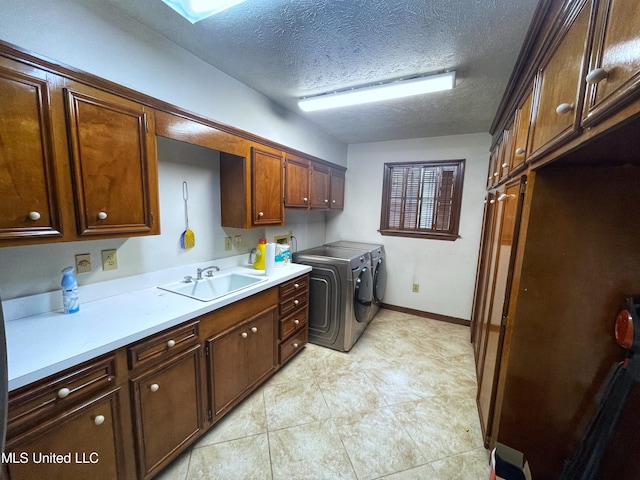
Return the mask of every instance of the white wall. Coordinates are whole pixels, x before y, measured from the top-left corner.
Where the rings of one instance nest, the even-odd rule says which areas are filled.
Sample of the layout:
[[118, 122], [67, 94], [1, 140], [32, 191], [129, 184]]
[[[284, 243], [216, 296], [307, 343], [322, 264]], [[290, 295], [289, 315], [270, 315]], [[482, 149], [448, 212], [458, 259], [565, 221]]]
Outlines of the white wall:
[[[106, 0], [22, 0], [0, 2], [0, 39], [36, 53], [107, 79], [215, 120], [247, 131], [338, 164], [346, 165], [347, 146], [318, 131], [316, 127], [300, 117], [276, 106], [265, 97], [205, 63], [115, 10]], [[300, 248], [324, 242], [325, 233], [325, 213], [286, 212], [286, 227], [252, 230], [222, 229], [220, 222], [219, 191], [219, 159], [215, 151], [158, 138], [161, 236], [113, 240], [102, 240], [59, 244], [0, 248], [0, 290], [4, 300], [59, 289], [60, 270], [65, 266], [74, 264], [75, 253], [91, 253], [94, 271], [77, 276], [81, 285], [189, 264], [246, 252], [256, 244], [259, 237], [265, 236], [272, 242], [273, 236], [293, 231]], [[179, 237], [184, 228], [182, 180], [189, 181], [191, 227], [196, 231], [196, 248], [186, 251], [179, 248]], [[100, 250], [112, 248], [118, 250], [119, 270], [102, 272]], [[243, 246], [230, 252], [224, 251], [224, 236], [243, 235]]]
[[[325, 214], [320, 212], [286, 212], [286, 225], [282, 227], [247, 229], [221, 228], [219, 155], [217, 151], [169, 139], [157, 137], [158, 155], [161, 235], [123, 239], [74, 242], [45, 245], [0, 248], [0, 288], [3, 300], [56, 290], [59, 286], [61, 268], [74, 264], [76, 254], [90, 253], [93, 272], [78, 274], [78, 284], [84, 285], [236, 255], [248, 253], [262, 236], [272, 243], [274, 235], [291, 232], [295, 235], [301, 248], [322, 243], [325, 237]], [[188, 204], [190, 228], [195, 232], [196, 244], [193, 249], [185, 250], [180, 247], [180, 237], [185, 228], [184, 207], [182, 188], [182, 181], [187, 181], [189, 196]], [[101, 250], [116, 248], [119, 267], [113, 271], [102, 271]], [[224, 238], [241, 236], [241, 245], [225, 251]]]
[[[387, 256], [388, 280], [384, 303], [470, 320], [481, 227], [489, 146], [491, 138], [489, 133], [349, 145], [345, 195], [345, 211], [341, 214], [329, 214], [327, 226], [327, 240], [332, 241], [340, 239], [366, 241], [385, 244]], [[459, 233], [461, 238], [453, 242], [449, 241], [383, 236], [379, 234], [383, 172], [384, 162], [443, 160], [445, 159], [466, 159], [461, 215]], [[420, 293], [412, 293], [412, 283], [420, 283]]]

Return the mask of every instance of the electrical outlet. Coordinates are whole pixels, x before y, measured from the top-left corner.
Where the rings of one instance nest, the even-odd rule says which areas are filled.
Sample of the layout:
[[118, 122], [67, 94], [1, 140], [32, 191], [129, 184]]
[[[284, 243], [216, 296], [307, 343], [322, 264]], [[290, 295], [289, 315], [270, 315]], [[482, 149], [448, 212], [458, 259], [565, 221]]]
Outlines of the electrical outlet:
[[419, 284], [417, 283], [413, 283], [412, 288], [412, 292], [415, 293], [419, 293]]
[[91, 265], [90, 254], [79, 254], [75, 255], [76, 269], [76, 273], [86, 273], [91, 272]]
[[224, 248], [226, 252], [227, 251], [232, 250], [233, 246], [233, 241], [232, 237], [225, 237], [225, 244]]
[[235, 237], [234, 235], [233, 241], [236, 248], [241, 248], [242, 243], [242, 239], [241, 235], [236, 235]]
[[100, 253], [102, 253], [102, 262], [104, 271], [115, 270], [118, 268], [117, 256], [117, 252], [114, 248], [110, 250], [104, 250]]

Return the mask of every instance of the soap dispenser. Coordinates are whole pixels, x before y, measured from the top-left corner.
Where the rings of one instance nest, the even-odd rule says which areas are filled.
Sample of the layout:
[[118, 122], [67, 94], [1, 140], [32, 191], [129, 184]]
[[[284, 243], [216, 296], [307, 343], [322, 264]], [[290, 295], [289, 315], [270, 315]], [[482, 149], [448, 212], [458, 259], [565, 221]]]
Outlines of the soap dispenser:
[[79, 301], [77, 280], [76, 280], [73, 267], [67, 267], [62, 270], [63, 275], [61, 282], [64, 313], [67, 314], [77, 313], [79, 310]]

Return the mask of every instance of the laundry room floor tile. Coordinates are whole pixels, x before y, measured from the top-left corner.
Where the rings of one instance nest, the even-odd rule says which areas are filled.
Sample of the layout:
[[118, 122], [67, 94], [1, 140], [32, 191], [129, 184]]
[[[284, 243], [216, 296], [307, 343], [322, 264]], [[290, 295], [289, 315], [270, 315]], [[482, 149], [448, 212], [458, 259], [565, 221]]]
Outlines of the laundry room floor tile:
[[345, 353], [310, 344], [219, 422], [192, 447], [180, 456], [157, 476], [156, 480], [230, 479], [307, 480], [311, 479], [388, 480], [483, 480], [489, 477], [488, 454], [483, 445], [475, 398], [477, 389], [473, 351], [469, 338], [469, 328], [382, 309], [350, 351]]

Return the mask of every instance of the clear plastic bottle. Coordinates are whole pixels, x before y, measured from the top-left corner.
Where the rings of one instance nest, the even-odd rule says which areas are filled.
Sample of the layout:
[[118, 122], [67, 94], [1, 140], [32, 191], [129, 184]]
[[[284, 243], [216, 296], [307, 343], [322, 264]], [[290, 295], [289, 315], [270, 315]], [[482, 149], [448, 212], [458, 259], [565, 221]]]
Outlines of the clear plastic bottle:
[[65, 267], [62, 271], [63, 276], [61, 282], [63, 303], [64, 313], [67, 314], [77, 313], [79, 310], [79, 301], [77, 280], [76, 280], [73, 267]]

